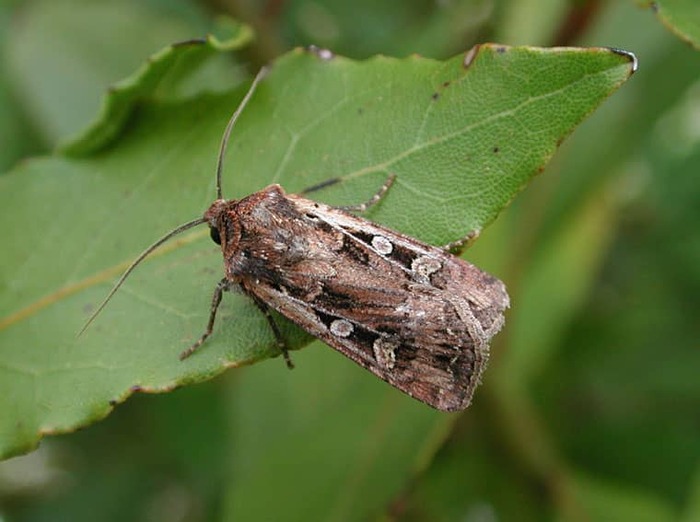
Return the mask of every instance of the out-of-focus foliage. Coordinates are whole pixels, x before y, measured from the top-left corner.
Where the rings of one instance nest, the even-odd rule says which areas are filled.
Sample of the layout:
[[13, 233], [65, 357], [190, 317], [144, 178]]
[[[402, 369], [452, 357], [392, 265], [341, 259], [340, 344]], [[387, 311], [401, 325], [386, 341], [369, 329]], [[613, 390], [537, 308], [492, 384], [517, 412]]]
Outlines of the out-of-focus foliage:
[[[222, 12], [255, 28], [258, 39], [232, 61], [220, 60], [208, 67], [177, 97], [191, 103], [193, 119], [238, 81], [241, 67], [253, 71], [296, 45], [319, 44], [356, 59], [378, 54], [405, 56], [415, 52], [442, 60], [485, 40], [508, 44], [608, 46], [634, 51], [641, 66], [636, 75], [568, 138], [545, 171], [483, 235], [466, 257], [506, 281], [514, 303], [505, 327], [492, 348], [493, 360], [472, 407], [460, 416], [445, 416], [409, 400], [319, 343], [293, 354], [297, 368], [290, 373], [278, 359], [228, 372], [213, 381], [160, 396], [138, 396], [117, 409], [108, 419], [76, 434], [47, 438], [37, 452], [0, 463], [0, 520], [362, 520], [385, 517], [398, 520], [697, 520], [700, 516], [700, 338], [700, 178], [700, 57], [696, 48], [700, 16], [693, 0], [656, 2], [657, 12], [633, 2], [490, 2], [485, 0], [345, 2], [339, 0], [237, 1], [127, 1], [27, 0], [0, 2], [1, 71], [0, 78], [0, 166], [7, 170], [29, 156], [69, 140], [96, 119], [104, 89], [134, 72], [148, 56], [175, 41], [203, 36]], [[145, 111], [166, 111], [174, 97], [167, 95]], [[193, 137], [194, 148], [209, 142], [215, 154], [216, 136]], [[24, 224], [19, 222], [4, 233], [16, 241]], [[58, 257], [36, 265], [49, 272]], [[204, 307], [211, 289], [202, 287]], [[0, 286], [14, 284], [0, 274]], [[171, 283], [160, 281], [161, 296]], [[60, 257], [60, 234], [54, 235]], [[224, 328], [236, 328], [235, 317]]]

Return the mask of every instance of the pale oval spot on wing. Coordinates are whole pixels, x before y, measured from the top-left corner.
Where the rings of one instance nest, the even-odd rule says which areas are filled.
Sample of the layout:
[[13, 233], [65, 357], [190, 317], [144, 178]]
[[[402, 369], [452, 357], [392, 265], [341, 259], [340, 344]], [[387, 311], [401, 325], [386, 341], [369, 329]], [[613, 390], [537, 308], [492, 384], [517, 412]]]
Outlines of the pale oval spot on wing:
[[379, 253], [383, 255], [389, 255], [393, 250], [393, 246], [391, 242], [386, 238], [378, 235], [373, 237], [371, 243], [373, 248]]
[[411, 270], [419, 276], [423, 277], [428, 278], [433, 274], [441, 269], [442, 265], [440, 261], [434, 258], [427, 256], [420, 256], [413, 261], [411, 265]]
[[387, 369], [393, 369], [396, 363], [396, 350], [398, 347], [398, 343], [381, 337], [375, 340], [373, 344], [373, 349], [376, 361], [381, 366]]
[[342, 319], [338, 319], [333, 321], [330, 325], [330, 332], [334, 335], [338, 337], [347, 337], [354, 331], [354, 326], [349, 321]]

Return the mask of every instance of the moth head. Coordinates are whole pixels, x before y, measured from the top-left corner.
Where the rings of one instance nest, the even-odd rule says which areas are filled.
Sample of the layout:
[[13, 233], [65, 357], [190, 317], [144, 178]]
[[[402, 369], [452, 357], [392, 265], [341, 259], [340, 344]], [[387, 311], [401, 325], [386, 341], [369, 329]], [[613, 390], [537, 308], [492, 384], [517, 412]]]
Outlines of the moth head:
[[222, 199], [216, 199], [211, 205], [204, 214], [203, 219], [209, 226], [210, 236], [213, 242], [221, 246], [226, 240], [226, 236], [224, 223], [224, 219], [226, 212], [235, 202]]
[[221, 185], [224, 159], [230, 135], [240, 115], [255, 91], [259, 82], [267, 75], [268, 69], [263, 66], [254, 79], [249, 89], [239, 105], [230, 118], [221, 140], [216, 169], [216, 186], [217, 198], [205, 213], [203, 218], [210, 228], [210, 236], [213, 242], [221, 246], [226, 240], [226, 236], [223, 224], [226, 208], [230, 206], [231, 202], [224, 199], [222, 193], [222, 183]]

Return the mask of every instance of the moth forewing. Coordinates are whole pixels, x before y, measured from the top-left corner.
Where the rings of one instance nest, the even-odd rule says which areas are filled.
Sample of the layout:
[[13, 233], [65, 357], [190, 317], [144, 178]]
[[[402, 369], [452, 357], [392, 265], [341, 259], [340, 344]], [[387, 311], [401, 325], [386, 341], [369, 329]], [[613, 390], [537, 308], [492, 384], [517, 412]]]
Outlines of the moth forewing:
[[503, 325], [503, 313], [508, 304], [508, 296], [501, 282], [470, 264], [444, 251], [341, 210], [298, 196], [285, 194], [280, 186], [272, 186], [217, 211], [216, 225], [221, 236], [227, 277], [259, 302], [264, 303], [395, 387], [438, 409], [451, 411], [467, 408], [488, 359], [488, 342]]

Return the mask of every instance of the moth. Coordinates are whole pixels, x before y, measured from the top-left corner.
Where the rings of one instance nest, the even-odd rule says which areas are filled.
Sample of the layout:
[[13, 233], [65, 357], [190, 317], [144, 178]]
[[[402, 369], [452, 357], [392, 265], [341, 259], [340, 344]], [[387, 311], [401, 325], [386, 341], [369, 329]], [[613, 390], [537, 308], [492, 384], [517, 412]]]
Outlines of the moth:
[[[208, 224], [212, 240], [222, 247], [225, 273], [214, 291], [208, 324], [200, 338], [179, 357], [183, 360], [193, 354], [213, 332], [216, 314], [225, 290], [240, 289], [265, 314], [288, 365], [292, 366], [287, 349], [271, 310], [277, 312], [393, 386], [438, 410], [453, 411], [467, 408], [488, 361], [490, 339], [502, 328], [509, 299], [503, 282], [450, 253], [449, 248], [462, 246], [471, 236], [441, 249], [351, 214], [352, 210], [361, 212], [382, 200], [397, 177], [391, 173], [383, 187], [366, 203], [351, 207], [334, 207], [286, 192], [276, 184], [236, 201], [222, 198], [221, 175], [226, 146], [235, 123], [265, 74], [262, 69], [228, 123], [222, 139], [217, 165], [217, 198], [201, 217], [180, 226], [151, 245], [131, 264], [87, 322], [84, 328], [97, 316], [134, 268], [159, 246], [177, 234], [201, 224]], [[311, 188], [302, 194], [331, 185], [335, 179]]]

